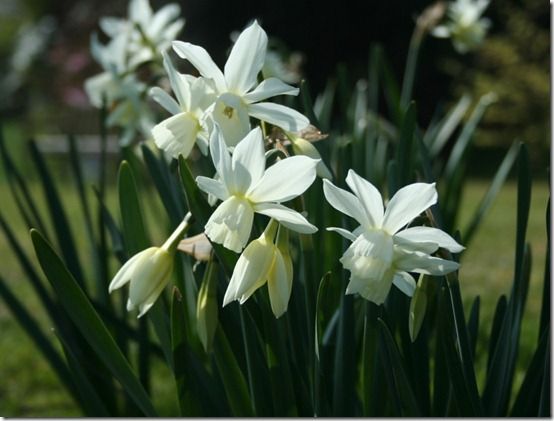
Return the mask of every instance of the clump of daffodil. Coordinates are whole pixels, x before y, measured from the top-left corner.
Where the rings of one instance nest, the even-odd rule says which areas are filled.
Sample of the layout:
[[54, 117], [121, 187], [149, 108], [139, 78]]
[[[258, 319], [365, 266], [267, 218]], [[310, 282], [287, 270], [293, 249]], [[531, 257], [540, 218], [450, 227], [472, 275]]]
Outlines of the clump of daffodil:
[[253, 129], [234, 149], [232, 159], [217, 125], [213, 129], [210, 141], [210, 151], [217, 173], [218, 179], [200, 176], [195, 179], [199, 188], [223, 201], [212, 214], [205, 226], [205, 232], [210, 240], [236, 252], [240, 252], [248, 242], [253, 224], [254, 213], [262, 214], [275, 219], [288, 228], [300, 233], [309, 234], [316, 232], [317, 228], [311, 224], [299, 213], [282, 205], [281, 202], [286, 202], [302, 194], [315, 180], [317, 161], [302, 155], [283, 159], [266, 169], [265, 164], [264, 144], [260, 127]]
[[293, 273], [292, 261], [288, 252], [288, 230], [272, 219], [261, 236], [250, 243], [239, 258], [236, 264], [223, 301], [224, 306], [235, 300], [242, 304], [259, 288], [267, 283], [268, 287], [271, 309], [277, 319], [286, 311], [291, 294]]
[[208, 131], [207, 122], [203, 119], [204, 111], [215, 101], [215, 93], [210, 82], [203, 78], [196, 78], [178, 73], [166, 52], [162, 53], [164, 66], [177, 101], [159, 87], [155, 87], [150, 90], [151, 97], [173, 115], [155, 126], [152, 130], [152, 135], [157, 146], [175, 158], [180, 155], [187, 158], [196, 142], [203, 154], [207, 155], [208, 143]]
[[458, 0], [449, 3], [447, 11], [448, 21], [443, 25], [436, 26], [431, 32], [434, 36], [441, 38], [451, 38], [455, 49], [460, 53], [465, 53], [474, 49], [481, 44], [491, 24], [490, 20], [481, 16], [489, 4], [489, 0]]
[[369, 182], [350, 170], [346, 179], [347, 184], [354, 194], [334, 186], [330, 181], [324, 179], [324, 194], [328, 202], [339, 211], [355, 219], [361, 225], [352, 232], [342, 228], [331, 227], [327, 229], [337, 232], [352, 242], [340, 260], [344, 268], [351, 272], [350, 281], [346, 290], [347, 294], [359, 294], [364, 298], [377, 304], [384, 302], [393, 283], [408, 296], [412, 296], [416, 286], [416, 282], [409, 272], [433, 275], [444, 275], [458, 269], [459, 263], [431, 256], [441, 247], [456, 253], [465, 249], [450, 236], [439, 229], [423, 226], [403, 228], [419, 215], [437, 202], [437, 192], [434, 184], [416, 183], [401, 188], [390, 200], [385, 210], [381, 193]]
[[179, 239], [188, 228], [191, 215], [189, 212], [181, 223], [161, 247], [150, 247], [138, 253], [129, 259], [121, 268], [114, 277], [109, 286], [110, 293], [130, 282], [127, 310], [132, 311], [138, 307], [139, 312], [138, 317], [142, 317], [153, 305], [169, 281], [172, 271], [175, 251]]
[[173, 41], [173, 48], [178, 55], [186, 59], [197, 69], [201, 76], [214, 81], [217, 99], [208, 112], [213, 119], [220, 127], [228, 146], [234, 146], [250, 132], [250, 117], [267, 122], [288, 131], [296, 131], [304, 128], [309, 124], [309, 120], [304, 116], [291, 108], [278, 104], [260, 101], [279, 95], [298, 95], [299, 90], [274, 77], [267, 78], [258, 84], [257, 78], [264, 65], [267, 49], [267, 36], [264, 30], [255, 21], [240, 34], [230, 53], [229, 57], [222, 72], [213, 61], [206, 50], [199, 46], [180, 41]]

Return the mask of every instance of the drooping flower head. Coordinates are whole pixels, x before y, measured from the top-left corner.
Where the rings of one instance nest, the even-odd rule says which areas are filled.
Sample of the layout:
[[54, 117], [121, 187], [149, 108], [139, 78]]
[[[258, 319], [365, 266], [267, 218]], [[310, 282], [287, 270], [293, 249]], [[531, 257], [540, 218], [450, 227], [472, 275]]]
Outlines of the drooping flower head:
[[222, 244], [227, 248], [240, 253], [250, 237], [254, 213], [259, 213], [274, 218], [288, 228], [301, 233], [311, 234], [318, 230], [299, 213], [280, 204], [301, 195], [315, 180], [317, 161], [304, 156], [297, 156], [281, 160], [266, 169], [265, 164], [264, 144], [260, 128], [253, 129], [234, 149], [232, 159], [217, 125], [212, 132], [210, 140], [210, 151], [217, 173], [218, 179], [199, 176], [196, 180], [199, 188], [223, 201], [216, 209], [209, 219], [205, 227], [205, 232], [211, 241]]
[[346, 289], [347, 294], [357, 294], [377, 304], [384, 302], [393, 284], [409, 296], [413, 295], [416, 284], [409, 272], [433, 275], [443, 275], [458, 269], [459, 263], [431, 256], [435, 252], [441, 247], [453, 252], [461, 252], [464, 248], [442, 230], [425, 226], [403, 228], [424, 211], [436, 203], [437, 195], [435, 184], [415, 183], [401, 188], [390, 200], [385, 210], [381, 193], [369, 182], [350, 170], [346, 179], [347, 184], [354, 194], [335, 186], [329, 180], [324, 180], [324, 194], [328, 202], [339, 211], [355, 219], [361, 225], [352, 232], [342, 228], [331, 227], [327, 230], [335, 231], [353, 242], [340, 259], [344, 268], [351, 272], [350, 281]]
[[288, 230], [280, 226], [277, 234], [278, 224], [272, 219], [261, 236], [249, 244], [239, 258], [235, 267], [223, 301], [224, 306], [237, 299], [242, 304], [259, 288], [267, 283], [272, 311], [277, 319], [287, 310], [292, 288], [292, 282], [293, 274], [292, 261], [288, 252]]
[[216, 88], [217, 98], [211, 110], [211, 114], [214, 120], [220, 127], [228, 146], [234, 146], [250, 132], [250, 117], [265, 121], [288, 131], [297, 131], [309, 125], [309, 120], [297, 111], [282, 105], [261, 101], [279, 95], [298, 95], [298, 89], [287, 84], [276, 78], [268, 78], [258, 84], [257, 78], [264, 65], [267, 47], [267, 35], [255, 21], [240, 34], [230, 53], [223, 72], [215, 64], [206, 50], [199, 46], [180, 41], [173, 41], [173, 48], [179, 56], [186, 59], [197, 69], [201, 76], [213, 80]]
[[129, 283], [130, 284], [127, 305], [127, 311], [132, 311], [138, 308], [139, 312], [138, 317], [142, 317], [154, 304], [169, 281], [173, 268], [174, 256], [178, 241], [189, 225], [191, 215], [189, 212], [171, 235], [161, 247], [150, 247], [136, 254], [127, 261], [120, 269], [112, 280], [109, 286], [109, 294]]
[[451, 38], [455, 49], [460, 53], [465, 53], [474, 49], [481, 44], [491, 24], [490, 19], [481, 17], [488, 5], [490, 0], [457, 0], [450, 3], [447, 10], [448, 22], [443, 25], [436, 26], [431, 33], [435, 36], [441, 38]]

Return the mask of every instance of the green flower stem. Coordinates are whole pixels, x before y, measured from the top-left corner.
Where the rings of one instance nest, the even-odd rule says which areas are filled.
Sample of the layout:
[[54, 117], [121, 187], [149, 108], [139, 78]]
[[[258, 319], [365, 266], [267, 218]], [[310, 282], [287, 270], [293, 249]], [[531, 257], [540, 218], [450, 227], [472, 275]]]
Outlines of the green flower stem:
[[185, 216], [182, 221], [179, 225], [161, 247], [171, 253], [174, 253], [179, 242], [184, 234], [188, 229], [190, 227], [189, 223], [192, 215], [189, 211]]
[[402, 86], [400, 105], [401, 109], [404, 111], [412, 98], [415, 75], [417, 68], [417, 64], [420, 48], [424, 37], [425, 31], [420, 26], [416, 25], [410, 41], [409, 49]]

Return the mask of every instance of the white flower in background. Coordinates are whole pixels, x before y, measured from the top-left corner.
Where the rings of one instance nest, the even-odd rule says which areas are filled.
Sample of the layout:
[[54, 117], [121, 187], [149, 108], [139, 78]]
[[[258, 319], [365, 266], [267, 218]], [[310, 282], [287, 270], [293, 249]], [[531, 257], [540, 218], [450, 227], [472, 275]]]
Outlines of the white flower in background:
[[184, 26], [184, 19], [178, 19], [180, 12], [180, 6], [175, 3], [167, 4], [156, 12], [153, 12], [148, 0], [131, 0], [128, 7], [128, 15], [127, 19], [111, 17], [105, 17], [100, 19], [100, 27], [109, 37], [117, 37], [120, 33], [129, 32], [129, 39], [126, 46], [129, 57], [128, 67], [130, 71], [140, 64], [153, 59], [162, 51], [166, 50]]
[[330, 181], [324, 179], [324, 193], [327, 200], [334, 208], [356, 220], [361, 225], [352, 232], [342, 228], [327, 228], [338, 233], [353, 242], [340, 259], [344, 268], [351, 272], [350, 281], [346, 290], [347, 295], [358, 293], [363, 297], [377, 304], [384, 302], [393, 283], [408, 296], [412, 296], [416, 286], [415, 279], [407, 272], [412, 272], [433, 275], [443, 275], [458, 269], [459, 263], [430, 256], [441, 247], [455, 253], [465, 249], [446, 233], [436, 228], [420, 226], [402, 229], [421, 213], [436, 203], [437, 195], [435, 184], [415, 183], [401, 188], [390, 200], [385, 211], [382, 197], [378, 190], [369, 182], [350, 170], [347, 177], [346, 182], [354, 194], [334, 186]]
[[181, 155], [186, 158], [190, 153], [196, 141], [203, 154], [207, 154], [208, 144], [208, 131], [205, 123], [202, 119], [204, 112], [215, 100], [215, 93], [210, 82], [203, 78], [196, 78], [178, 73], [165, 51], [163, 57], [164, 66], [177, 101], [159, 87], [155, 87], [150, 90], [151, 97], [173, 115], [152, 128], [152, 135], [157, 146], [169, 153], [172, 157], [177, 158]]
[[253, 129], [235, 148], [231, 158], [218, 127], [215, 126], [210, 139], [210, 152], [219, 180], [201, 176], [196, 178], [199, 188], [223, 201], [212, 214], [205, 227], [205, 233], [211, 240], [239, 253], [244, 247], [249, 239], [255, 212], [274, 218], [286, 227], [298, 232], [308, 234], [316, 232], [317, 228], [311, 224], [299, 213], [280, 204], [301, 195], [314, 181], [316, 174], [315, 168], [318, 161], [302, 156], [297, 156], [284, 159], [266, 169], [265, 165], [264, 144], [260, 128]]
[[147, 139], [151, 137], [151, 132], [154, 125], [154, 117], [152, 111], [145, 100], [146, 92], [146, 85], [136, 79], [133, 74], [129, 74], [120, 82], [118, 95], [115, 99], [115, 106], [111, 109], [108, 117], [106, 121], [107, 127], [120, 127], [122, 131], [119, 137], [119, 142], [122, 146], [126, 146], [130, 144], [137, 134], [142, 136]]
[[490, 19], [481, 17], [490, 0], [457, 0], [450, 3], [447, 10], [448, 18], [447, 24], [436, 26], [431, 33], [435, 36], [441, 38], [446, 38], [450, 37], [456, 50], [460, 53], [465, 53], [475, 48], [481, 44], [491, 24]]
[[231, 302], [237, 300], [242, 304], [259, 288], [267, 283], [268, 287], [271, 308], [276, 318], [280, 317], [287, 309], [292, 287], [293, 270], [292, 261], [288, 252], [288, 231], [280, 226], [276, 245], [274, 240], [278, 225], [275, 221], [271, 220], [264, 232], [260, 237], [249, 244], [239, 258], [236, 264], [223, 301], [223, 307]]
[[298, 69], [302, 57], [297, 53], [293, 53], [289, 58], [288, 62], [285, 61], [281, 54], [274, 50], [267, 50], [265, 61], [262, 70], [262, 74], [265, 79], [274, 77], [288, 83], [294, 84], [299, 83], [301, 79], [301, 75]]
[[150, 247], [136, 254], [127, 261], [120, 269], [114, 277], [109, 286], [109, 294], [130, 282], [129, 294], [127, 305], [127, 311], [132, 311], [137, 308], [139, 309], [138, 317], [142, 316], [150, 309], [162, 292], [169, 280], [172, 272], [176, 245], [183, 233], [188, 228], [191, 215], [189, 212], [180, 224], [161, 247]]
[[93, 34], [91, 38], [91, 54], [104, 70], [104, 72], [86, 79], [84, 87], [87, 94], [92, 105], [98, 108], [102, 107], [102, 99], [105, 98], [108, 105], [122, 95], [122, 86], [121, 81], [126, 70], [127, 51], [128, 33], [122, 32], [105, 45], [101, 44], [98, 40], [97, 34]]
[[261, 101], [277, 95], [297, 95], [299, 90], [275, 78], [266, 79], [258, 85], [257, 78], [265, 62], [267, 46], [267, 35], [255, 20], [251, 25], [240, 34], [232, 49], [229, 57], [222, 72], [213, 61], [205, 49], [199, 46], [180, 41], [173, 41], [173, 47], [179, 56], [188, 60], [197, 69], [201, 76], [214, 80], [218, 97], [211, 111], [212, 117], [219, 125], [229, 146], [235, 146], [250, 130], [250, 116], [282, 128], [288, 131], [297, 131], [309, 125], [309, 120], [297, 111], [282, 105]]

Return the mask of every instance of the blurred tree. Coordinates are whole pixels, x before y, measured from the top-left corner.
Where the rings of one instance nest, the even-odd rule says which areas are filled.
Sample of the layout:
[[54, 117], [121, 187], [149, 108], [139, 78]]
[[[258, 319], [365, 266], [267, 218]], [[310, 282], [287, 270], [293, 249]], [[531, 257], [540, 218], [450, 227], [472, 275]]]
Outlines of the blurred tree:
[[444, 63], [444, 69], [453, 76], [453, 92], [457, 98], [463, 93], [468, 91], [476, 98], [493, 90], [498, 96], [498, 100], [486, 114], [476, 136], [477, 146], [484, 148], [507, 148], [515, 138], [526, 141], [530, 146], [531, 155], [535, 165], [543, 175], [550, 156], [550, 114], [549, 110], [550, 94], [550, 32], [549, 3], [543, 0], [505, 0], [494, 2], [486, 13], [493, 19], [493, 28], [483, 45], [477, 50], [469, 65], [465, 56], [450, 59]]

